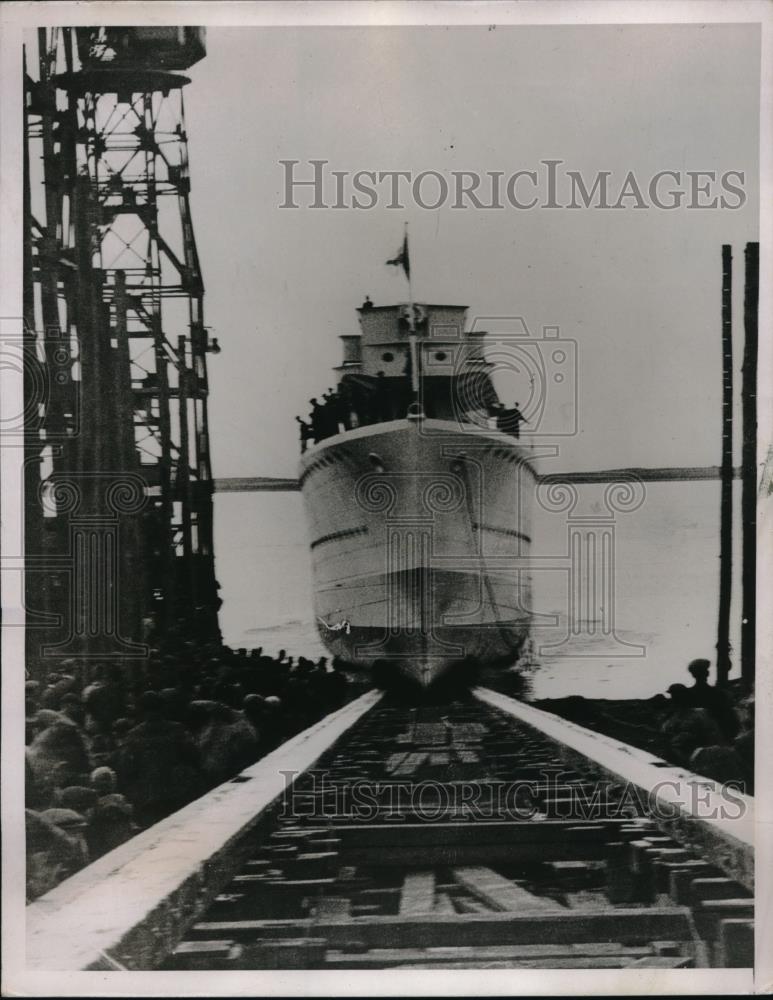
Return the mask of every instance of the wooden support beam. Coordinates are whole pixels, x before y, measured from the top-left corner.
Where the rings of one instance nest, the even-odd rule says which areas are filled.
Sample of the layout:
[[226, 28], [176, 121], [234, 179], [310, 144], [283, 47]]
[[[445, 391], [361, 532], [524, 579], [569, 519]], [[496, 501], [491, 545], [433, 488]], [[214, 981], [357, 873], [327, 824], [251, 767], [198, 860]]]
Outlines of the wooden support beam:
[[479, 899], [468, 897], [458, 897], [453, 900], [454, 911], [463, 914], [481, 914], [491, 912], [493, 908], [487, 905]]
[[722, 919], [719, 925], [715, 956], [718, 966], [728, 968], [754, 968], [754, 922], [748, 919], [736, 918]]
[[412, 916], [419, 914], [433, 913], [434, 905], [435, 877], [432, 871], [417, 871], [409, 872], [405, 875], [401, 894], [399, 911], [401, 915]]
[[452, 900], [449, 894], [445, 892], [438, 892], [436, 898], [434, 912], [440, 914], [453, 914], [455, 911]]
[[352, 848], [427, 847], [480, 845], [561, 845], [570, 840], [602, 844], [615, 830], [615, 824], [578, 824], [577, 820], [515, 821], [460, 822], [448, 823], [410, 823], [334, 825], [331, 830], [341, 839], [342, 848], [347, 854]]
[[239, 967], [245, 969], [268, 969], [281, 970], [304, 969], [318, 969], [324, 966], [327, 943], [323, 938], [306, 936], [301, 938], [265, 941], [243, 945], [243, 953]]
[[208, 971], [234, 969], [243, 952], [243, 947], [229, 940], [182, 941], [164, 963], [164, 971], [182, 970], [187, 971]]
[[499, 911], [538, 912], [555, 912], [556, 907], [555, 902], [536, 896], [516, 883], [500, 875], [490, 868], [482, 866], [468, 866], [453, 869], [453, 876], [461, 885], [476, 897], [494, 909]]
[[671, 969], [692, 968], [695, 964], [694, 959], [688, 956], [650, 956], [635, 960], [630, 967], [637, 969], [645, 968], [650, 969]]
[[351, 912], [351, 900], [347, 897], [324, 896], [315, 901], [316, 916], [320, 918], [325, 919], [349, 919]]
[[603, 951], [590, 945], [561, 945], [544, 944], [531, 946], [505, 945], [482, 947], [445, 947], [438, 950], [419, 948], [388, 949], [384, 948], [370, 949], [359, 954], [329, 949], [326, 955], [325, 967], [329, 969], [449, 968], [485, 967], [554, 969], [559, 968], [629, 968], [638, 958], [655, 957], [647, 946], [624, 947], [619, 945], [609, 945]]
[[423, 846], [397, 844], [389, 848], [352, 848], [346, 852], [347, 859], [361, 866], [375, 866], [391, 868], [455, 866], [468, 866], [480, 863], [490, 865], [540, 862], [556, 860], [604, 860], [608, 849], [602, 840], [587, 839], [567, 840], [543, 845], [537, 841], [488, 843], [484, 844], [458, 844]]
[[717, 869], [703, 861], [696, 860], [677, 863], [672, 871], [668, 871], [668, 892], [671, 899], [676, 905], [688, 905], [691, 901], [691, 887], [694, 880], [700, 877], [712, 877], [717, 873]]
[[733, 880], [722, 877], [701, 877], [693, 880], [690, 886], [690, 897], [693, 904], [706, 900], [738, 899], [747, 897], [747, 892]]
[[754, 900], [747, 899], [713, 899], [701, 901], [697, 909], [693, 911], [697, 930], [703, 940], [712, 943], [718, 940], [720, 927], [723, 921], [729, 919], [739, 919], [753, 921], [754, 917]]
[[627, 908], [599, 910], [566, 910], [557, 906], [554, 913], [497, 913], [453, 916], [434, 913], [425, 917], [383, 916], [341, 921], [330, 920], [202, 922], [192, 927], [193, 936], [227, 938], [242, 941], [254, 940], [256, 935], [266, 938], [302, 937], [306, 932], [325, 938], [329, 947], [344, 947], [355, 940], [367, 947], [411, 947], [418, 939], [427, 947], [495, 945], [500, 944], [540, 944], [546, 941], [556, 944], [614, 941], [643, 943], [656, 939], [691, 940], [692, 934], [689, 909], [678, 907]]

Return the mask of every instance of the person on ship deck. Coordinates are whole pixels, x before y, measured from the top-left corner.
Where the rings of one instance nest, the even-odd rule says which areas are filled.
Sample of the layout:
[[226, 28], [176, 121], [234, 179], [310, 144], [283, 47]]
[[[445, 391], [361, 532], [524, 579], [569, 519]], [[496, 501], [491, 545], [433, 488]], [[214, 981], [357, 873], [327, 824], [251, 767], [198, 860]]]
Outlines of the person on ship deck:
[[496, 429], [509, 434], [518, 439], [520, 438], [520, 427], [522, 422], [528, 422], [520, 410], [518, 401], [512, 409], [507, 409], [500, 403], [495, 406], [494, 410], [494, 414], [496, 422]]
[[325, 421], [323, 408], [318, 402], [316, 398], [311, 398], [310, 403], [311, 409], [309, 419], [314, 443], [318, 443], [326, 437], [325, 430]]
[[299, 416], [294, 417], [299, 425], [299, 434], [301, 449], [301, 453], [305, 453], [308, 445], [308, 441], [312, 438], [312, 429], [310, 424]]

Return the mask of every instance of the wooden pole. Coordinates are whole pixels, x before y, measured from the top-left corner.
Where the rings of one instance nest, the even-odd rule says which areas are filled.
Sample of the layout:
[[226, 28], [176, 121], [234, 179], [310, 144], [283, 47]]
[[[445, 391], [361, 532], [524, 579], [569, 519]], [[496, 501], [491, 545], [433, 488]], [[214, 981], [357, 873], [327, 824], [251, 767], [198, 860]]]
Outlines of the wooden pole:
[[743, 432], [742, 455], [742, 609], [741, 640], [741, 668], [743, 687], [748, 690], [755, 684], [756, 602], [756, 509], [757, 487], [757, 387], [758, 347], [759, 243], [751, 242], [746, 244], [745, 259], [744, 331], [745, 339], [742, 372], [742, 410]]
[[732, 453], [733, 413], [732, 300], [732, 248], [726, 244], [722, 246], [722, 449], [720, 519], [720, 569], [717, 644], [717, 686], [726, 687], [731, 666], [729, 634], [732, 581], [732, 500], [733, 476]]

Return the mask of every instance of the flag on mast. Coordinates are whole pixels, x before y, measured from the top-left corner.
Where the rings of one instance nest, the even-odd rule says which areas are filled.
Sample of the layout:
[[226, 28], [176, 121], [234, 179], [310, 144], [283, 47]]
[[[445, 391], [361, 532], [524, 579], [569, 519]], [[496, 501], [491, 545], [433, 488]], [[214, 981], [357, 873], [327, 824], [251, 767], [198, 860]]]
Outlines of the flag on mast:
[[396, 256], [386, 262], [387, 265], [402, 266], [407, 279], [410, 280], [410, 265], [408, 241], [408, 236], [406, 231], [404, 238], [402, 247]]

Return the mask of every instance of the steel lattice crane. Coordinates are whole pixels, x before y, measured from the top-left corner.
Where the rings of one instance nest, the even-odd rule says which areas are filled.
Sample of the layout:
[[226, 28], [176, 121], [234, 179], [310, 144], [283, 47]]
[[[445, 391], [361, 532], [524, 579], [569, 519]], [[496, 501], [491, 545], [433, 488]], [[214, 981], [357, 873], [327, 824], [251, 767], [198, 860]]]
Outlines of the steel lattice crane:
[[212, 484], [207, 413], [207, 354], [218, 349], [203, 322], [203, 285], [192, 222], [183, 90], [189, 79], [180, 73], [205, 56], [203, 30], [194, 28], [41, 28], [25, 47], [25, 389], [27, 596], [31, 662], [61, 655], [101, 658], [143, 655], [143, 638], [177, 627], [198, 640], [219, 639], [213, 548]]

